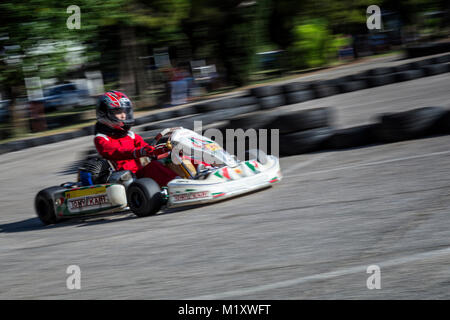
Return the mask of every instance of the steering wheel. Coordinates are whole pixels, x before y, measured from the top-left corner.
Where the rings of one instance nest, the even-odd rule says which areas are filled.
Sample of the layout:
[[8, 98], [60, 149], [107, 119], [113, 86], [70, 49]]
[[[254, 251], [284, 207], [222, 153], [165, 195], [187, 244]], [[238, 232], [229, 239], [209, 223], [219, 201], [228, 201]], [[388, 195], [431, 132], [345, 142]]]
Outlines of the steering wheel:
[[[156, 135], [154, 139], [151, 141], [150, 145], [155, 146], [156, 146], [161, 139], [162, 138], [167, 135], [170, 134], [170, 135], [176, 130], [182, 128], [180, 127], [175, 127], [173, 128], [169, 128], [165, 129]], [[168, 142], [170, 141], [170, 137], [169, 135]]]

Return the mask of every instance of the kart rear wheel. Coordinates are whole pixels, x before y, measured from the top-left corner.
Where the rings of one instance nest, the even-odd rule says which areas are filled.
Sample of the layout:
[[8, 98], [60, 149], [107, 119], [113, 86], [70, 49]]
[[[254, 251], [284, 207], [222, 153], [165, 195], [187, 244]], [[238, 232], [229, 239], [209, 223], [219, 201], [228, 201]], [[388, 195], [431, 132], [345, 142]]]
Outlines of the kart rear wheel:
[[132, 212], [139, 217], [143, 217], [156, 214], [161, 208], [164, 202], [159, 185], [152, 179], [148, 178], [142, 178], [135, 181], [128, 187], [127, 192], [127, 198], [128, 204]]
[[53, 224], [57, 222], [57, 218], [54, 207], [53, 198], [54, 193], [61, 189], [61, 187], [52, 187], [41, 190], [36, 196], [35, 199], [35, 210], [40, 220], [46, 225]]

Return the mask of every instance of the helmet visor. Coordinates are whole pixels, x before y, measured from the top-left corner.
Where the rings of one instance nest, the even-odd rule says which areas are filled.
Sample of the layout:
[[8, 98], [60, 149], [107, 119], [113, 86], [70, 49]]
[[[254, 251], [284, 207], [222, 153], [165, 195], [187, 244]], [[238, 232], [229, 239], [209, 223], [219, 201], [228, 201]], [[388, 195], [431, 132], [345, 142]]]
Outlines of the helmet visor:
[[111, 120], [115, 121], [122, 122], [125, 124], [129, 124], [133, 122], [134, 122], [133, 109], [130, 107], [119, 107], [113, 109], [109, 111], [109, 115], [111, 119]]

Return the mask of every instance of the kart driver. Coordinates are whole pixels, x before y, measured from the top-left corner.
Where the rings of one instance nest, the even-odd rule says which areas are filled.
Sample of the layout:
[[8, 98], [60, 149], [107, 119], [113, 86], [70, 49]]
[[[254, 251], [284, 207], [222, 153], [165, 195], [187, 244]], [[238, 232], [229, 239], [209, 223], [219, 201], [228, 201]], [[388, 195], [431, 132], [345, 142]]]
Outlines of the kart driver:
[[152, 161], [144, 167], [138, 158], [145, 157], [149, 157], [155, 160], [157, 156], [168, 152], [169, 150], [165, 148], [155, 148], [144, 141], [142, 137], [129, 130], [134, 123], [133, 111], [131, 102], [125, 94], [117, 91], [108, 91], [99, 98], [96, 111], [97, 122], [95, 126], [95, 134], [94, 143], [99, 154], [104, 158], [111, 161], [114, 165], [116, 170], [130, 170], [139, 178], [146, 177], [151, 178], [157, 182], [161, 187], [166, 186], [168, 182], [177, 177], [177, 174], [157, 161]]

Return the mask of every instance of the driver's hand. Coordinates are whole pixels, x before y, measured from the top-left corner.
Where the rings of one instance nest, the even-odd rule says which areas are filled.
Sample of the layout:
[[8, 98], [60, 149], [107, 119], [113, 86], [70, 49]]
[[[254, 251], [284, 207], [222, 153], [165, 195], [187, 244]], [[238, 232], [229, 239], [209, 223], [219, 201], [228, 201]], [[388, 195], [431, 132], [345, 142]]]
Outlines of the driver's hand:
[[155, 150], [155, 147], [148, 145], [145, 146], [140, 148], [136, 148], [133, 153], [135, 157], [135, 158], [148, 157], [152, 157], [153, 154]]
[[153, 154], [152, 154], [155, 159], [162, 159], [168, 157], [170, 154], [171, 150], [165, 146], [161, 146], [154, 149]]

